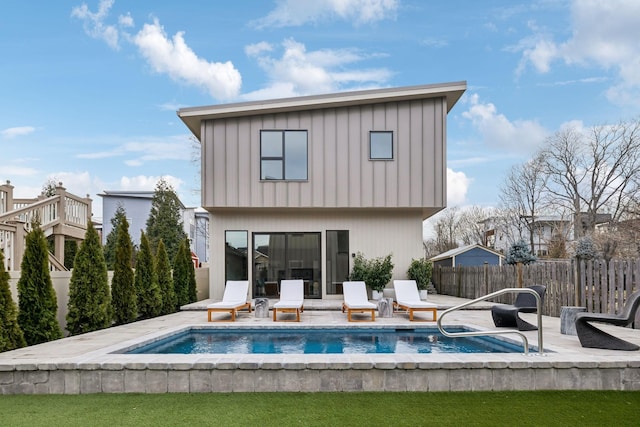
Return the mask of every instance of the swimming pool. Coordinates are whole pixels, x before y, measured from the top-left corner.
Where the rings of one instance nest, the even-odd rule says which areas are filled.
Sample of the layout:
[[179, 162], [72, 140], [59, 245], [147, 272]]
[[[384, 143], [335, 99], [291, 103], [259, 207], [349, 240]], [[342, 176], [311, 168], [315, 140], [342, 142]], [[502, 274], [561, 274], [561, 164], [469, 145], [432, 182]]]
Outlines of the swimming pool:
[[[445, 337], [435, 328], [398, 329], [380, 328], [325, 329], [295, 328], [293, 329], [188, 329], [170, 336], [132, 348], [125, 349], [120, 353], [133, 354], [397, 354], [456, 353], [523, 353], [523, 346], [489, 336], [452, 338]], [[449, 331], [462, 332], [468, 329], [458, 328]]]

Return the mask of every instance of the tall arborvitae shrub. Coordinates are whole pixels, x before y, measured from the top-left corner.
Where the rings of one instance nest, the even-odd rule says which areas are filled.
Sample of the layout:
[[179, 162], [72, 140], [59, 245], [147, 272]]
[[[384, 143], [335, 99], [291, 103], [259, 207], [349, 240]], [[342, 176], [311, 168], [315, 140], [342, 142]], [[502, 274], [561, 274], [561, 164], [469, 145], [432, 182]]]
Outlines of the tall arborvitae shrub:
[[[117, 237], [120, 226], [124, 220], [126, 222], [126, 211], [123, 205], [119, 204], [116, 209], [113, 217], [110, 221], [112, 228], [106, 237], [106, 241], [103, 249], [104, 255], [108, 270], [113, 270], [115, 265], [115, 256], [117, 244]], [[131, 244], [133, 248], [133, 242]]]
[[9, 286], [9, 273], [5, 270], [4, 261], [4, 253], [0, 249], [0, 352], [8, 351], [18, 348], [24, 347], [26, 344], [23, 333], [18, 323], [17, 314], [18, 316], [17, 306], [13, 300]]
[[73, 335], [84, 333], [109, 327], [113, 320], [113, 310], [111, 304], [111, 298], [106, 265], [99, 235], [90, 221], [85, 235], [85, 239], [80, 246], [74, 261], [72, 273], [69, 285], [69, 296], [67, 320], [67, 330]]
[[137, 297], [138, 314], [140, 318], [145, 319], [154, 317], [160, 314], [162, 307], [162, 298], [158, 282], [154, 258], [150, 248], [149, 242], [144, 232], [142, 230], [140, 248], [136, 258], [135, 281], [135, 285]]
[[158, 244], [158, 247], [156, 255], [156, 268], [158, 279], [158, 283], [162, 297], [162, 307], [161, 314], [169, 314], [176, 311], [177, 302], [172, 275], [171, 266], [165, 247], [163, 240], [161, 239]]
[[185, 256], [184, 252], [189, 250], [185, 245], [185, 240], [182, 240], [179, 246], [174, 260], [173, 269], [173, 275], [174, 287], [177, 301], [176, 308], [177, 310], [181, 306], [189, 303], [189, 273], [188, 269], [189, 267], [185, 262]]
[[58, 339], [64, 336], [57, 320], [57, 301], [55, 292], [52, 285], [49, 268], [47, 241], [43, 232], [38, 223], [34, 222], [31, 230], [26, 237], [26, 244], [21, 266], [21, 275], [17, 283], [18, 290], [19, 308], [18, 321], [28, 345], [33, 345]]
[[185, 249], [183, 253], [185, 265], [187, 272], [188, 299], [189, 303], [197, 302], [197, 286], [195, 274], [195, 265], [193, 261], [188, 238], [185, 238]]
[[156, 185], [152, 201], [152, 205], [149, 216], [146, 223], [146, 231], [152, 250], [157, 253], [157, 246], [160, 239], [164, 242], [166, 250], [170, 259], [175, 259], [180, 244], [187, 236], [184, 231], [181, 216], [181, 209], [182, 205], [175, 191], [169, 183], [162, 177]]
[[133, 250], [129, 233], [129, 227], [128, 222], [125, 217], [118, 231], [115, 257], [114, 270], [111, 289], [114, 320], [116, 325], [129, 323], [136, 320], [137, 316], [137, 308], [136, 293], [134, 283], [134, 273], [131, 265], [132, 253]]

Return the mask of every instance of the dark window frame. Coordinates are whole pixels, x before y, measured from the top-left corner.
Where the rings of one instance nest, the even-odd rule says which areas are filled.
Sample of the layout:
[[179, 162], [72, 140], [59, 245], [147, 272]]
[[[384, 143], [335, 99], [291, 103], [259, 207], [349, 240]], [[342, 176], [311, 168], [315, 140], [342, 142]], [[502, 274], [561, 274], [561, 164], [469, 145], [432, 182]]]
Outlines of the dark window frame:
[[[376, 161], [380, 160], [385, 161], [394, 160], [394, 131], [369, 131], [369, 160]], [[373, 157], [372, 142], [373, 144], [372, 134], [386, 134], [390, 135], [391, 153], [390, 157]]]
[[[260, 131], [260, 181], [265, 182], [292, 181], [296, 182], [304, 181], [308, 181], [309, 171], [309, 151], [308, 130], [304, 129], [264, 129]], [[305, 152], [306, 156], [305, 161], [305, 178], [287, 178], [286, 161], [287, 152], [286, 135], [289, 132], [305, 133]], [[280, 133], [282, 146], [281, 149], [282, 156], [263, 156], [263, 133]], [[281, 174], [282, 178], [269, 178], [263, 177], [263, 166], [265, 161], [277, 161], [281, 162]]]

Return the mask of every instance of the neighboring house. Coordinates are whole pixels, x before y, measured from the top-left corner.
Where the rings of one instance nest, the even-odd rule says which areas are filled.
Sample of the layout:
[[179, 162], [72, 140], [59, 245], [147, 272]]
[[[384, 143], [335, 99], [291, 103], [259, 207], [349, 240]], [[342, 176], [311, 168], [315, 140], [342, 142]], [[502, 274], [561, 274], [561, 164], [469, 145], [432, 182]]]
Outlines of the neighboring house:
[[[548, 257], [550, 252], [549, 248], [555, 242], [561, 240], [568, 244], [574, 241], [574, 222], [570, 218], [559, 216], [547, 215], [545, 216], [537, 216], [532, 219], [528, 217], [523, 221], [508, 221], [503, 218], [491, 217], [481, 222], [484, 228], [484, 245], [502, 253], [507, 253], [510, 247], [517, 241], [522, 239], [530, 245], [529, 224], [533, 229], [533, 254], [539, 257]], [[595, 220], [597, 230], [607, 226], [611, 220], [611, 214], [597, 214]], [[582, 213], [582, 232], [587, 232], [587, 225], [585, 219], [587, 213]]]
[[194, 226], [192, 230], [191, 245], [193, 252], [198, 256], [200, 264], [205, 264], [209, 262], [209, 217], [207, 212], [198, 208], [198, 209], [193, 210], [194, 216], [193, 215]]
[[[520, 240], [530, 243], [529, 229], [524, 222], [514, 221], [510, 223], [503, 219], [492, 217], [481, 222], [484, 228], [484, 245], [501, 253], [505, 254], [514, 243]], [[556, 239], [562, 238], [567, 242], [572, 240], [572, 221], [561, 217], [547, 216], [541, 216], [535, 218], [532, 223], [534, 235], [534, 244], [533, 253], [539, 257], [544, 257], [548, 256], [550, 244]]]
[[473, 266], [481, 266], [485, 264], [492, 265], [502, 265], [503, 255], [493, 250], [478, 244], [475, 244], [453, 249], [445, 252], [430, 259], [433, 263], [434, 267], [450, 267]]
[[[452, 83], [362, 91], [180, 109], [177, 114], [201, 143], [202, 173], [202, 205], [210, 217], [210, 294], [212, 298], [221, 298], [226, 280], [250, 280], [251, 294], [277, 297], [280, 280], [298, 278], [305, 280], [305, 298], [341, 299], [342, 282], [348, 278], [352, 258], [359, 251], [369, 258], [393, 254], [394, 278], [404, 278], [411, 259], [422, 257], [422, 221], [446, 207], [446, 115], [466, 90], [466, 82]], [[238, 268], [238, 256], [242, 255], [242, 268]]]
[[[146, 230], [146, 224], [151, 210], [154, 191], [104, 191], [104, 194], [98, 194], [103, 200], [102, 245], [106, 244], [106, 239], [113, 228], [111, 221], [119, 205], [124, 207], [129, 225], [129, 232], [133, 242], [138, 247], [140, 243], [141, 230]], [[186, 208], [180, 201], [180, 207], [184, 231], [190, 239], [192, 252], [196, 254], [201, 264], [208, 261], [208, 250], [205, 237], [208, 229], [208, 217], [198, 212], [193, 208]]]

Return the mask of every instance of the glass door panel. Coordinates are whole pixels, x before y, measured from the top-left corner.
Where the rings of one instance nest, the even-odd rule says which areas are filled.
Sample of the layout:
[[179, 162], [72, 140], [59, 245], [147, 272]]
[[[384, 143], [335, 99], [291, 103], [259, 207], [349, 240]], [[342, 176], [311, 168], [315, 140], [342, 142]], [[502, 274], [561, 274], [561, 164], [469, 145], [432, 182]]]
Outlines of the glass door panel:
[[285, 279], [303, 279], [305, 298], [321, 298], [320, 239], [320, 233], [254, 233], [253, 237], [254, 249], [254, 295], [275, 298], [279, 298], [280, 282]]
[[329, 295], [338, 295], [342, 294], [342, 283], [348, 279], [349, 273], [349, 230], [328, 230], [326, 233], [326, 245], [327, 249], [326, 268], [326, 293]]

